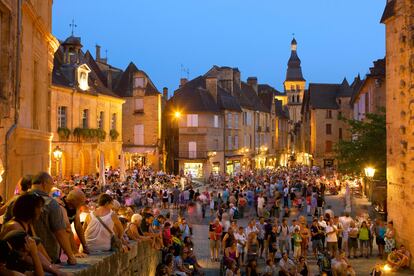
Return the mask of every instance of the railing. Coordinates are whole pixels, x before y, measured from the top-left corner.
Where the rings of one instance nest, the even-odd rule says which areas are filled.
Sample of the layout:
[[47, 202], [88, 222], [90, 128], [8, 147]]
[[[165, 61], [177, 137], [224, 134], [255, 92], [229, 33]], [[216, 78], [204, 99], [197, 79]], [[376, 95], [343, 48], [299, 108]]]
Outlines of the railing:
[[206, 151], [180, 151], [178, 155], [180, 157], [178, 158], [193, 159], [203, 159], [208, 157], [208, 152]]

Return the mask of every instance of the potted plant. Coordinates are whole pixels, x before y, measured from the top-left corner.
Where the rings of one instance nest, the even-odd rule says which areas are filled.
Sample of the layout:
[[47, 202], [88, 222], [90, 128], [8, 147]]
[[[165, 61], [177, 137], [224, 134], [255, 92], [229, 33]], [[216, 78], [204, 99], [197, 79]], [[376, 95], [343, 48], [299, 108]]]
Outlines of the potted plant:
[[81, 137], [82, 135], [83, 137], [82, 131], [83, 133], [83, 129], [81, 128], [75, 128], [73, 132], [73, 134], [77, 139], [77, 141], [79, 141]]
[[106, 132], [102, 129], [98, 128], [97, 131], [97, 137], [99, 141], [104, 141], [106, 137]]
[[118, 138], [119, 134], [116, 129], [111, 129], [109, 134], [111, 138], [112, 141], [114, 141]]
[[71, 133], [71, 132], [68, 128], [64, 127], [59, 127], [57, 131], [59, 136], [59, 139], [62, 140], [67, 140], [69, 137]]

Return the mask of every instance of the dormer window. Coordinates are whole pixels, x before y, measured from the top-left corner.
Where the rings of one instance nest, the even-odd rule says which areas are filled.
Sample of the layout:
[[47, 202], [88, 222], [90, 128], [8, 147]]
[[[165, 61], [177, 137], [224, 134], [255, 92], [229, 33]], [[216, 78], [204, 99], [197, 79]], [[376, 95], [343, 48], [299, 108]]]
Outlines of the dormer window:
[[145, 81], [143, 77], [135, 77], [134, 80], [134, 84], [133, 82], [134, 88], [144, 88], [144, 85]]
[[85, 64], [80, 65], [77, 70], [78, 76], [78, 85], [81, 90], [85, 91], [89, 89], [88, 78], [89, 72], [91, 71], [87, 65]]

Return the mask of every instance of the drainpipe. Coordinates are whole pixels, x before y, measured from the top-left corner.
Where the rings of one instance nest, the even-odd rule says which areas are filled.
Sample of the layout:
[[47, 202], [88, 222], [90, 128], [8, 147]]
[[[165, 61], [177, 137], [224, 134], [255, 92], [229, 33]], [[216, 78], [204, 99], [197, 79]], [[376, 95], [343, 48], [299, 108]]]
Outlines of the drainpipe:
[[20, 87], [20, 65], [21, 63], [20, 58], [21, 42], [22, 20], [22, 0], [17, 0], [17, 30], [16, 53], [15, 76], [15, 93], [14, 106], [15, 110], [14, 119], [14, 123], [6, 133], [5, 146], [5, 194], [7, 197], [8, 185], [9, 187], [8, 172], [9, 167], [8, 164], [8, 151], [9, 141], [11, 136], [17, 127], [18, 122], [19, 118], [19, 109]]

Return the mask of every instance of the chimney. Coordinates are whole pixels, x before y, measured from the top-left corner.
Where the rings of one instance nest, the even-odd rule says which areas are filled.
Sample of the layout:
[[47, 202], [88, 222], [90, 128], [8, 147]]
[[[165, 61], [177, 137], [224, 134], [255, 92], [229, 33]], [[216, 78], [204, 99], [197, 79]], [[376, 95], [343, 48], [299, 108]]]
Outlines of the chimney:
[[180, 81], [180, 87], [179, 85], [180, 88], [185, 85], [188, 81], [188, 79], [186, 78], [181, 78]]
[[101, 57], [101, 46], [97, 44], [96, 45], [96, 60], [99, 61], [100, 61]]
[[257, 95], [258, 93], [258, 84], [257, 77], [248, 77], [247, 82], [247, 84], [253, 88]]
[[206, 78], [206, 87], [209, 92], [212, 96], [216, 103], [217, 103], [217, 93], [218, 95], [217, 88], [217, 78], [215, 77], [210, 76]]
[[112, 72], [110, 68], [107, 72], [107, 87], [112, 90]]
[[164, 100], [168, 100], [168, 89], [169, 88], [165, 87], [163, 89], [163, 96]]

